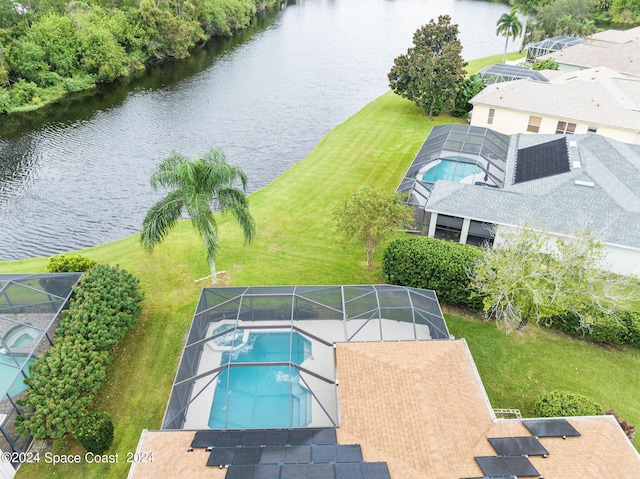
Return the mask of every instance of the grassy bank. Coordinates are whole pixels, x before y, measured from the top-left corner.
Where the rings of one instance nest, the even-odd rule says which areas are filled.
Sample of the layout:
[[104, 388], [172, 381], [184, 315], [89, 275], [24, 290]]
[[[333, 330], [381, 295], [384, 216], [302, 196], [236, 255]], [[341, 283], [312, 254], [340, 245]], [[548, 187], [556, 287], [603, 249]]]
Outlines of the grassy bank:
[[[357, 284], [382, 282], [380, 264], [382, 248], [377, 252], [372, 269], [365, 268], [365, 252], [356, 246], [342, 247], [331, 219], [332, 210], [354, 190], [367, 183], [393, 191], [433, 125], [460, 121], [449, 117], [436, 117], [433, 123], [409, 102], [388, 92], [329, 133], [308, 157], [265, 188], [251, 195], [250, 205], [258, 226], [257, 240], [251, 246], [243, 246], [241, 230], [225, 217], [220, 218], [222, 252], [218, 260], [218, 269], [226, 271], [225, 281], [233, 285], [321, 284]], [[101, 392], [98, 408], [112, 413], [116, 424], [116, 441], [110, 452], [125, 457], [126, 453], [135, 450], [141, 430], [159, 428], [184, 340], [200, 290], [206, 283], [195, 284], [194, 279], [208, 275], [203, 246], [188, 222], [183, 222], [151, 256], [143, 252], [136, 236], [81, 252], [100, 262], [119, 264], [141, 279], [146, 296], [142, 321], [130, 332], [114, 355], [108, 382]], [[453, 313], [447, 317], [453, 335], [467, 339], [494, 407], [515, 407], [530, 415], [534, 397], [543, 390], [566, 389], [586, 394], [614, 409], [633, 424], [640, 424], [640, 410], [636, 387], [640, 371], [640, 351], [628, 349], [606, 349], [557, 334], [531, 328], [525, 333], [506, 336], [492, 324], [466, 320]], [[54, 468], [44, 464], [22, 467], [17, 477], [28, 478], [71, 477], [94, 478], [125, 478], [129, 465], [122, 462], [111, 465], [61, 465]], [[0, 263], [0, 272], [44, 271], [46, 259]], [[74, 440], [55, 442], [55, 453], [83, 453]]]

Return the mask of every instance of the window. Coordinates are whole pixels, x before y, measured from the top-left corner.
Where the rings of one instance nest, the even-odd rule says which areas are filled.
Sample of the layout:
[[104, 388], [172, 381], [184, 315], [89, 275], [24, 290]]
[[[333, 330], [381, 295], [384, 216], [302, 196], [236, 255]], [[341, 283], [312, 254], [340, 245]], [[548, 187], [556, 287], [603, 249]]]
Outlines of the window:
[[540, 117], [530, 116], [528, 125], [527, 130], [529, 132], [538, 133], [540, 128], [542, 118]]
[[588, 133], [597, 133], [597, 126], [593, 126], [592, 125], [588, 126]]
[[487, 119], [487, 124], [491, 125], [493, 122], [495, 114], [495, 108], [494, 110], [493, 108], [489, 110], [488, 121]]
[[559, 121], [557, 125], [556, 134], [572, 134], [575, 132], [576, 124], [562, 121]]

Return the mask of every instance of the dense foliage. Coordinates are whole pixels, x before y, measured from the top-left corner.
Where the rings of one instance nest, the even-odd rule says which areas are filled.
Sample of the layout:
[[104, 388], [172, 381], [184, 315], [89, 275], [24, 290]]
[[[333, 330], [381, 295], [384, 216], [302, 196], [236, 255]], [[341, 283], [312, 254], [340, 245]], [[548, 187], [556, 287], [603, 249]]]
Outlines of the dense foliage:
[[91, 3], [36, 0], [28, 3], [0, 2], [0, 86], [0, 112], [36, 107], [46, 101], [55, 99], [67, 93], [91, 88], [98, 84], [110, 82], [144, 68], [146, 63], [169, 58], [185, 58], [196, 44], [215, 36], [228, 36], [238, 29], [246, 27], [260, 10], [275, 4], [274, 0], [181, 0], [157, 3], [152, 0], [143, 0], [139, 2], [99, 0]]
[[612, 415], [616, 420], [623, 431], [630, 441], [634, 440], [636, 436], [636, 427], [627, 421], [622, 419], [613, 409], [609, 409], [606, 413], [608, 415]]
[[480, 74], [476, 73], [465, 79], [457, 94], [454, 107], [451, 112], [452, 115], [458, 117], [464, 117], [468, 115], [474, 107], [469, 101], [484, 89], [486, 85], [484, 78]]
[[74, 431], [74, 435], [80, 444], [84, 447], [86, 451], [99, 455], [104, 453], [110, 447], [113, 442], [114, 436], [114, 426], [110, 415], [105, 412], [97, 412], [93, 413], [88, 413], [83, 416]]
[[584, 311], [598, 310], [609, 313], [613, 308], [628, 304], [635, 291], [629, 278], [609, 272], [604, 264], [605, 255], [604, 244], [593, 233], [586, 229], [575, 231], [573, 238], [553, 237], [543, 231], [537, 231], [527, 224], [513, 230], [501, 230], [499, 247], [487, 248], [481, 259], [472, 270], [472, 287], [484, 297], [484, 308], [488, 317], [495, 319], [507, 330], [526, 325], [530, 321], [540, 322], [567, 313], [576, 313], [581, 320], [585, 320]]
[[75, 294], [60, 321], [54, 346], [38, 357], [30, 368], [30, 377], [24, 381], [28, 386], [24, 396], [18, 403], [27, 409], [16, 419], [18, 431], [24, 435], [32, 434], [36, 439], [61, 437], [75, 429], [81, 419], [92, 406], [98, 390], [106, 380], [109, 352], [137, 319], [141, 312], [142, 293], [137, 279], [123, 269], [106, 265], [97, 265], [84, 274], [74, 289]]
[[584, 310], [562, 314], [556, 317], [548, 319], [545, 323], [549, 327], [599, 342], [614, 344], [628, 344], [640, 348], [640, 312], [621, 310], [604, 310], [592, 307]]
[[398, 56], [394, 61], [394, 65], [388, 75], [391, 89], [397, 94], [412, 101], [429, 115], [429, 119], [442, 112], [447, 112], [453, 109], [457, 93], [463, 82], [465, 73], [464, 68], [466, 64], [461, 57], [462, 46], [458, 38], [458, 26], [451, 23], [451, 18], [447, 15], [440, 15], [437, 24], [433, 19], [414, 33], [413, 40], [414, 46], [408, 49], [407, 54]]
[[536, 416], [541, 417], [590, 416], [601, 415], [605, 412], [602, 406], [592, 399], [583, 395], [561, 391], [551, 391], [546, 393], [541, 394], [537, 399], [534, 406]]
[[473, 266], [483, 254], [483, 250], [474, 247], [422, 236], [413, 236], [393, 241], [385, 251], [383, 261], [382, 270], [386, 283], [434, 290], [441, 302], [453, 304], [464, 304], [473, 309], [479, 309], [482, 302], [481, 298], [470, 298], [470, 288], [469, 273]]
[[337, 226], [337, 230], [343, 234], [350, 242], [362, 245], [366, 253], [366, 265], [371, 268], [373, 255], [380, 243], [390, 234], [397, 230], [409, 226], [412, 221], [412, 209], [404, 203], [401, 196], [394, 192], [389, 193], [366, 187], [354, 193], [334, 211], [333, 216]]
[[81, 255], [69, 255], [61, 254], [50, 257], [46, 266], [46, 271], [51, 273], [64, 272], [85, 272], [97, 264], [96, 261]]

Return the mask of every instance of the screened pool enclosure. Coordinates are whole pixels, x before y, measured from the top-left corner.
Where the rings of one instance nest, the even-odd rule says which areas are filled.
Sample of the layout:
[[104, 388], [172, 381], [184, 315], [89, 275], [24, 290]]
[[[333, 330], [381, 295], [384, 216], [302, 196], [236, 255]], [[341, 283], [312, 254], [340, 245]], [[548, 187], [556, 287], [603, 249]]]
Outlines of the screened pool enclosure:
[[434, 292], [420, 289], [386, 285], [364, 285], [360, 286], [306, 286], [209, 288], [203, 290], [193, 320], [178, 369], [163, 422], [162, 429], [237, 429], [334, 427], [339, 426], [337, 385], [334, 344], [338, 342], [388, 341], [446, 339], [450, 337]]
[[26, 387], [23, 380], [29, 376], [29, 368], [37, 356], [45, 352], [52, 344], [52, 337], [59, 320], [59, 314], [66, 306], [74, 285], [80, 277], [82, 273], [55, 273], [51, 274], [0, 274], [0, 433], [0, 449], [4, 452], [24, 452], [29, 444], [29, 439], [18, 435], [15, 429], [15, 419], [22, 408], [16, 404], [16, 400], [23, 394]]

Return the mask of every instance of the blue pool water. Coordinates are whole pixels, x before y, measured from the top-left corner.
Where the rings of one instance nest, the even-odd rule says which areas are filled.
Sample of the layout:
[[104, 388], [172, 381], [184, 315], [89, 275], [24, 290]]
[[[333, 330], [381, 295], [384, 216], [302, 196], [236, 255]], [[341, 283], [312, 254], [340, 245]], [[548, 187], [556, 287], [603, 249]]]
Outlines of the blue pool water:
[[311, 403], [311, 394], [301, 383], [296, 369], [291, 366], [242, 366], [241, 363], [252, 362], [292, 362], [300, 365], [311, 353], [311, 343], [297, 333], [250, 333], [247, 343], [235, 353], [225, 352], [221, 360], [222, 365], [230, 361], [231, 365], [218, 376], [208, 424], [212, 429], [229, 428], [265, 428], [304, 427], [310, 423]]
[[[14, 397], [26, 389], [26, 385], [24, 383], [24, 377], [21, 373], [14, 382], [10, 386], [10, 383], [16, 376], [18, 372], [17, 366], [12, 357], [0, 352], [0, 390], [4, 391], [7, 387], [11, 386], [8, 392], [11, 397]], [[18, 356], [14, 358], [19, 362], [20, 366], [24, 365], [24, 362], [27, 361], [27, 357], [22, 357]], [[36, 360], [33, 358], [28, 358], [28, 366]]]
[[459, 182], [465, 177], [477, 174], [482, 172], [482, 169], [474, 163], [459, 162], [445, 159], [441, 159], [437, 165], [427, 170], [423, 173], [422, 180], [426, 182], [434, 182], [438, 180], [446, 180], [454, 182]]

